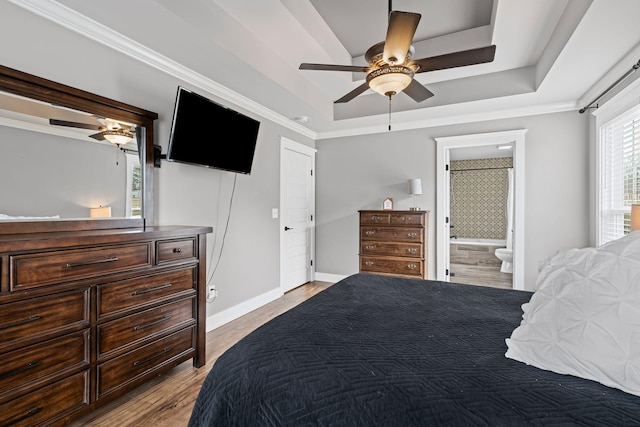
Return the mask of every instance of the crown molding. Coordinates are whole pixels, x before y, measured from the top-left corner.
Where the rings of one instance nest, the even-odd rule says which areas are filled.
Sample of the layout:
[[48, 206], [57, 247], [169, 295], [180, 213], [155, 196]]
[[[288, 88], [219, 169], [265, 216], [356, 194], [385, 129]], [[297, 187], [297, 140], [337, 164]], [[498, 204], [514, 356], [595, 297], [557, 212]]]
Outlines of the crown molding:
[[18, 6], [112, 49], [188, 83], [193, 86], [211, 93], [306, 137], [313, 139], [317, 139], [317, 133], [247, 98], [177, 62], [115, 31], [108, 27], [53, 0], [46, 1], [38, 0], [7, 0]]

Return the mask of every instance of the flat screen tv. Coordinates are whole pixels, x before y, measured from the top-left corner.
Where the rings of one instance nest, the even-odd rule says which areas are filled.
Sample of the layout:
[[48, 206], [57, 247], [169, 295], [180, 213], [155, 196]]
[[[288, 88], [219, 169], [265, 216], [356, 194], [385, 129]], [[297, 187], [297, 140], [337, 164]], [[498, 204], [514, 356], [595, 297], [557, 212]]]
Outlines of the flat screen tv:
[[178, 88], [166, 160], [250, 175], [252, 167], [260, 122], [193, 92], [182, 87]]

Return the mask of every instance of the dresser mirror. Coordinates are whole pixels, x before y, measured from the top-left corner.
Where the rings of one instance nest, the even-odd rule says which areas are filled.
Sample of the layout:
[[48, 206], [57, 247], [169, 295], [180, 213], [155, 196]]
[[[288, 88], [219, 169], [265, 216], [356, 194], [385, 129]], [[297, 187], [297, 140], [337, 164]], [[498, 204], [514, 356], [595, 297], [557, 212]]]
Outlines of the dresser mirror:
[[151, 224], [153, 216], [153, 123], [158, 114], [5, 67], [0, 67], [0, 178], [3, 183], [0, 200], [0, 232], [9, 223], [21, 222], [30, 224], [30, 228], [38, 229], [39, 222], [50, 222], [79, 224], [84, 222], [96, 224], [102, 221], [106, 224], [127, 220], [131, 224]]

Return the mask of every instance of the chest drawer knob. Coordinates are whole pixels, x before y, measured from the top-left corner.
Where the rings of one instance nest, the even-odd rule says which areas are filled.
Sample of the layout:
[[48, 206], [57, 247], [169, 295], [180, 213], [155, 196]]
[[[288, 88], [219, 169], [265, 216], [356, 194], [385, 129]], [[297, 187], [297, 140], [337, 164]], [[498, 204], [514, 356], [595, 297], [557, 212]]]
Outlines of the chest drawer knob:
[[182, 249], [180, 248], [174, 248], [173, 251], [175, 253], [181, 253], [182, 251]]
[[172, 283], [168, 283], [163, 285], [162, 285], [151, 288], [148, 288], [137, 290], [131, 294], [133, 296], [145, 294], [156, 291], [172, 287]]
[[23, 320], [0, 326], [0, 330], [10, 329], [11, 328], [19, 326], [36, 321], [42, 318], [40, 317], [42, 316], [31, 316], [28, 318]]
[[90, 261], [75, 263], [67, 263], [66, 266], [68, 268], [78, 267], [90, 265], [106, 263], [118, 261], [120, 259], [117, 257], [111, 257], [113, 258], [109, 258], [103, 259]]

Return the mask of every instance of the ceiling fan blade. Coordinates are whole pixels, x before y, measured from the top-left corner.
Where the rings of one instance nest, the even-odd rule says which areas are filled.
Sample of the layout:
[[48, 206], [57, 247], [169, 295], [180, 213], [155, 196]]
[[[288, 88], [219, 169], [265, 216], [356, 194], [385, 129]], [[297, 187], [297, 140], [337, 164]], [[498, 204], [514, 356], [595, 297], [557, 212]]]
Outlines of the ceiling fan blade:
[[400, 64], [404, 62], [413, 40], [414, 35], [421, 17], [421, 14], [397, 11], [392, 11], [389, 16], [389, 21], [383, 54], [383, 60], [388, 63], [395, 63]]
[[368, 72], [369, 67], [363, 66], [335, 65], [327, 64], [320, 64], [302, 63], [299, 67], [300, 70], [313, 70], [336, 71], [364, 72]]
[[413, 79], [409, 85], [402, 91], [405, 93], [417, 102], [421, 102], [435, 95], [432, 92], [419, 82]]
[[103, 132], [98, 132], [100, 133], [93, 134], [88, 136], [99, 141], [105, 140]]
[[453, 68], [490, 62], [494, 60], [496, 45], [451, 53], [412, 61], [414, 65], [418, 65], [419, 68], [415, 71], [416, 73]]
[[353, 99], [357, 96], [369, 89], [369, 86], [367, 82], [365, 82], [353, 90], [334, 102], [335, 103], [345, 103]]
[[49, 119], [49, 123], [52, 125], [79, 128], [99, 131], [103, 129], [103, 127], [97, 124], [89, 124], [85, 123], [68, 121], [64, 120], [53, 119]]

